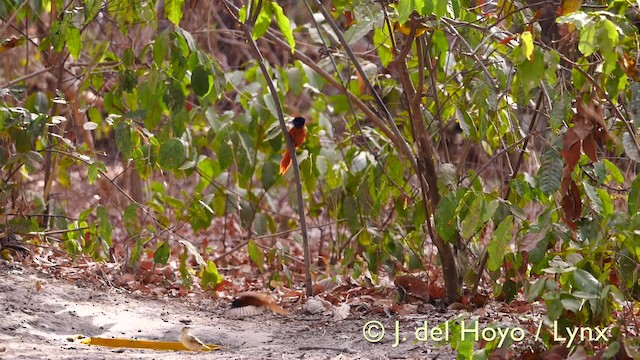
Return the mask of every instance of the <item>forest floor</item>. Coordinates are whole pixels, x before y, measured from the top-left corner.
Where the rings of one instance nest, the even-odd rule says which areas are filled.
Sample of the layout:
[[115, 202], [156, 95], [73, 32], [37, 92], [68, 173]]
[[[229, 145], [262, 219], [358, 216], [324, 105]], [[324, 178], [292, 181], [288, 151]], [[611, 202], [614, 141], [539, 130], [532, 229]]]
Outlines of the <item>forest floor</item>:
[[[0, 359], [185, 359], [414, 359], [454, 359], [455, 355], [449, 346], [440, 346], [432, 342], [403, 341], [395, 348], [395, 319], [379, 315], [353, 317], [337, 322], [329, 316], [307, 314], [298, 306], [290, 306], [291, 316], [287, 317], [266, 313], [247, 319], [231, 319], [224, 316], [225, 305], [219, 300], [204, 297], [178, 298], [135, 295], [119, 288], [99, 289], [85, 281], [71, 281], [60, 279], [34, 268], [15, 262], [10, 263], [0, 260]], [[185, 323], [189, 323], [194, 333], [205, 342], [222, 345], [221, 349], [206, 353], [107, 348], [70, 342], [69, 337], [78, 334], [91, 337], [110, 337], [175, 341]], [[454, 314], [435, 311], [431, 315], [415, 314], [409, 319], [400, 319], [400, 337], [412, 338], [417, 324], [422, 324], [425, 320], [432, 326], [442, 323]], [[372, 320], [379, 321], [388, 330], [382, 341], [375, 343], [367, 342], [363, 334], [363, 325]]]

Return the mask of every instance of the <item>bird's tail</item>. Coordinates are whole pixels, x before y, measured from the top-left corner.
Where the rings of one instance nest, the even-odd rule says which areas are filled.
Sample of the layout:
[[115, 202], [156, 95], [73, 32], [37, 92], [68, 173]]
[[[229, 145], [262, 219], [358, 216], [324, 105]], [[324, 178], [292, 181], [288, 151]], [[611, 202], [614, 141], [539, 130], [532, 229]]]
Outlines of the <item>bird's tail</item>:
[[280, 167], [279, 174], [281, 175], [285, 173], [289, 168], [291, 164], [291, 157], [290, 153], [288, 149], [286, 149], [282, 159], [280, 163]]

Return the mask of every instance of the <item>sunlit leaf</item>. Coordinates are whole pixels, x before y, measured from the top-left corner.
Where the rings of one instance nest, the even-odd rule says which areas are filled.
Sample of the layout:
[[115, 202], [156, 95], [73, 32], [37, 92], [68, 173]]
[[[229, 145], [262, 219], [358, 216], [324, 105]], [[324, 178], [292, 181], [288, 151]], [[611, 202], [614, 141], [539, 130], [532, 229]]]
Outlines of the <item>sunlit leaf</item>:
[[272, 4], [275, 15], [276, 22], [282, 33], [284, 37], [291, 49], [291, 53], [293, 53], [295, 49], [295, 42], [291, 25], [289, 18], [285, 15], [282, 8], [274, 1]]
[[261, 272], [263, 271], [264, 263], [264, 254], [263, 252], [257, 245], [253, 240], [250, 240], [248, 244], [248, 253], [250, 258], [256, 265], [259, 271]]
[[531, 60], [533, 55], [534, 48], [532, 32], [526, 31], [524, 32], [523, 32], [520, 39], [521, 39], [521, 45], [523, 48], [524, 53], [527, 60]]
[[183, 8], [185, 0], [166, 0], [164, 9], [167, 17], [173, 24], [177, 26], [180, 22], [183, 16]]

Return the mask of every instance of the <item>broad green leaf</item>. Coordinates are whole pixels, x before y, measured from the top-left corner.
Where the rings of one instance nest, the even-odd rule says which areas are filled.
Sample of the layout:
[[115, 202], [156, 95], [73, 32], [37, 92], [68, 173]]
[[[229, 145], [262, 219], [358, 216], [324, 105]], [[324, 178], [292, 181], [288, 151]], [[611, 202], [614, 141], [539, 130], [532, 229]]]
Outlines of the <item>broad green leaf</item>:
[[295, 49], [295, 42], [291, 25], [289, 18], [285, 15], [282, 8], [274, 1], [272, 4], [275, 15], [276, 22], [282, 33], [284, 37], [291, 49], [291, 53], [294, 53]]
[[256, 20], [256, 22], [253, 28], [252, 35], [253, 39], [256, 40], [263, 36], [267, 31], [270, 26], [272, 19], [273, 15], [272, 10], [272, 1], [265, 1], [261, 3], [264, 4], [263, 5]]
[[631, 98], [629, 103], [632, 114], [636, 114], [634, 117], [634, 124], [636, 127], [640, 127], [640, 112], [640, 82], [633, 82], [630, 86], [628, 90], [631, 94]]
[[350, 27], [344, 34], [345, 38], [349, 44], [353, 44], [357, 42], [370, 33], [373, 28], [374, 23], [376, 19], [369, 17], [365, 17]]
[[183, 16], [183, 8], [185, 0], [166, 0], [164, 9], [167, 17], [174, 25], [178, 26]]
[[611, 197], [608, 192], [604, 189], [597, 189], [597, 193], [600, 200], [602, 204], [602, 215], [607, 216], [609, 216], [613, 214], [614, 210], [613, 202]]
[[278, 177], [278, 170], [272, 161], [266, 160], [262, 167], [262, 185], [264, 190], [267, 191], [271, 188], [276, 181]]
[[548, 196], [554, 193], [559, 189], [562, 177], [562, 172], [564, 165], [559, 151], [552, 146], [548, 146], [543, 152], [542, 157], [542, 164], [538, 172], [538, 183], [541, 191], [547, 196]]
[[158, 162], [161, 167], [167, 169], [176, 169], [181, 166], [184, 161], [185, 157], [185, 149], [183, 143], [178, 139], [169, 139], [162, 143], [159, 150], [158, 157]]
[[509, 215], [501, 222], [493, 233], [488, 248], [488, 256], [489, 254], [487, 265], [489, 270], [494, 271], [499, 269], [502, 264], [505, 255], [508, 251], [514, 224], [512, 215]]
[[628, 212], [630, 216], [634, 216], [640, 212], [640, 176], [636, 176], [631, 185], [631, 188], [628, 197], [627, 205], [628, 207]]
[[532, 284], [530, 286], [528, 291], [527, 292], [527, 301], [530, 303], [534, 302], [540, 295], [544, 289], [545, 287], [546, 278], [543, 277], [538, 279]]
[[158, 247], [154, 254], [154, 263], [159, 264], [165, 265], [167, 262], [169, 258], [171, 251], [170, 247], [167, 241], [164, 241], [160, 247]]
[[640, 154], [637, 147], [636, 148], [636, 143], [629, 133], [625, 132], [622, 136], [622, 141], [623, 145], [626, 155], [634, 161], [636, 162], [640, 162]]
[[124, 223], [126, 231], [129, 235], [133, 235], [136, 231], [139, 226], [137, 215], [137, 204], [131, 203], [125, 210], [123, 218]]
[[602, 284], [590, 273], [584, 270], [580, 269], [576, 269], [573, 273], [573, 278], [575, 285], [578, 290], [586, 292], [586, 293], [598, 295], [602, 289]]
[[206, 266], [201, 270], [200, 275], [201, 281], [201, 285], [203, 289], [207, 289], [209, 287], [214, 288], [223, 281], [223, 277], [218, 271], [216, 264], [212, 261], [208, 260]]
[[399, 0], [397, 4], [396, 9], [398, 13], [398, 22], [402, 24], [404, 24], [407, 20], [416, 7], [415, 6], [415, 1], [413, 0]]
[[527, 60], [531, 60], [533, 55], [534, 50], [533, 37], [530, 31], [524, 31], [521, 36], [521, 45], [523, 49], [523, 51]]
[[115, 132], [115, 140], [117, 149], [122, 153], [123, 160], [127, 160], [131, 158], [133, 147], [133, 143], [131, 129], [129, 125], [125, 121], [121, 121], [116, 125]]
[[585, 181], [583, 183], [585, 190], [585, 191], [592, 203], [595, 211], [600, 214], [603, 214], [603, 203], [598, 194], [595, 188]]
[[456, 212], [457, 204], [453, 201], [452, 197], [455, 197], [455, 194], [449, 194], [448, 196], [441, 198], [435, 213], [434, 218], [435, 227], [436, 231], [445, 241], [449, 242], [454, 239], [454, 235], [457, 233]]
[[179, 268], [180, 278], [184, 286], [188, 289], [190, 289], [193, 283], [192, 273], [195, 273], [191, 267], [187, 267], [187, 260], [189, 256], [189, 253], [185, 246], [181, 255], [180, 254]]
[[[443, 16], [447, 15], [447, 9], [449, 2], [448, 0], [425, 0], [425, 12], [429, 10], [433, 11], [436, 16], [438, 19], [442, 17]], [[435, 2], [435, 8], [436, 9], [432, 10], [433, 6]], [[430, 14], [426, 14], [424, 15], [428, 15]]]
[[477, 196], [472, 203], [466, 216], [462, 219], [461, 226], [461, 235], [466, 239], [471, 238], [479, 229], [482, 225], [482, 212], [485, 206], [485, 201], [483, 196]]
[[79, 57], [80, 53], [82, 47], [81, 40], [80, 30], [73, 26], [69, 26], [66, 35], [67, 45], [69, 52], [73, 57], [76, 61]]
[[263, 273], [264, 261], [264, 254], [263, 252], [257, 245], [253, 240], [249, 240], [248, 247], [248, 253], [251, 260], [256, 264], [259, 271]]
[[598, 46], [596, 42], [597, 28], [597, 24], [594, 22], [590, 22], [580, 30], [580, 38], [578, 48], [585, 56], [589, 56], [593, 54], [596, 50]]
[[84, 21], [85, 25], [90, 23], [90, 22], [94, 20], [100, 9], [101, 8], [102, 0], [85, 0], [84, 3]]
[[102, 240], [106, 242], [110, 247], [112, 244], [112, 226], [109, 220], [109, 217], [106, 210], [103, 206], [99, 206], [96, 210], [98, 220], [98, 224]]
[[194, 70], [192, 74], [191, 79], [192, 86], [197, 96], [204, 97], [210, 92], [213, 82], [213, 77], [210, 71], [208, 71], [203, 65], [198, 65]]
[[194, 244], [186, 240], [181, 239], [177, 241], [183, 245], [186, 251], [194, 257], [199, 266], [205, 266], [206, 264], [203, 257], [202, 256]]
[[605, 47], [608, 49], [612, 49], [619, 44], [619, 32], [621, 32], [620, 28], [615, 25], [611, 20], [605, 18], [600, 25], [600, 30], [603, 34], [604, 38], [601, 47]]

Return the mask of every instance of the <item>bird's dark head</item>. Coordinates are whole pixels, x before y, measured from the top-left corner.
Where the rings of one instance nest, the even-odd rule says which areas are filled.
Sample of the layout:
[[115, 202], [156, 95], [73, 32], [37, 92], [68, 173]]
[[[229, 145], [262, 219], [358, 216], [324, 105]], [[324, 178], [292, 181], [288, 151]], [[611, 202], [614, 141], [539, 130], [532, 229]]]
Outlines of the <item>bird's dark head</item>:
[[293, 123], [295, 127], [300, 128], [304, 126], [306, 121], [305, 118], [299, 117], [297, 117], [293, 119], [292, 122]]

